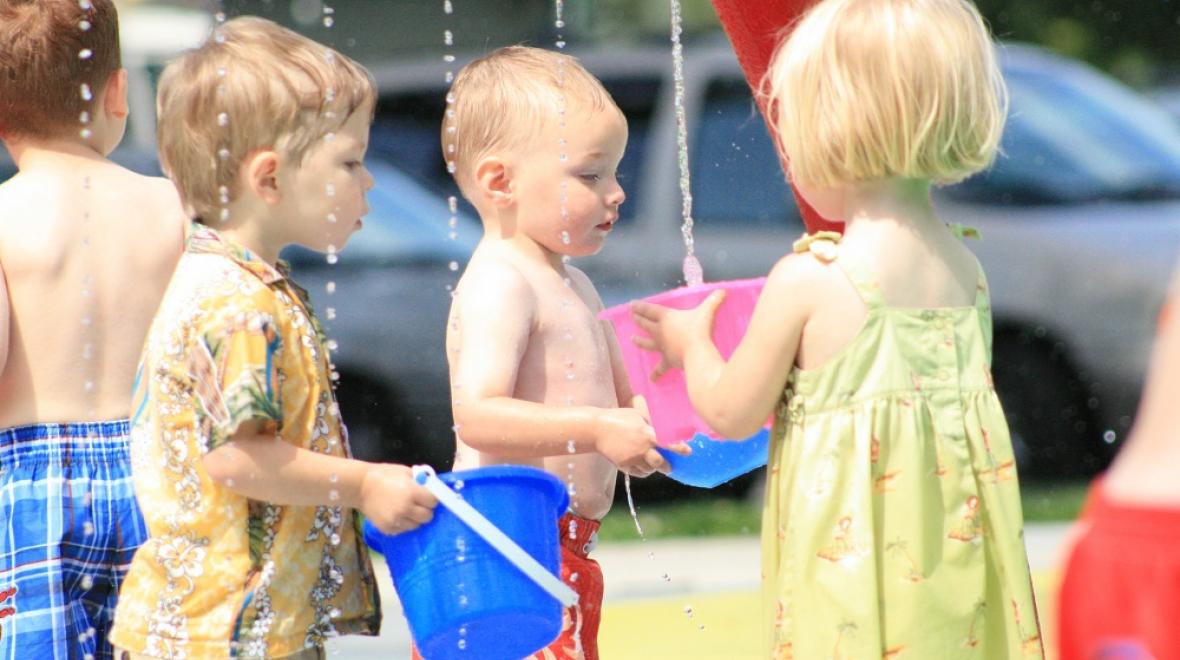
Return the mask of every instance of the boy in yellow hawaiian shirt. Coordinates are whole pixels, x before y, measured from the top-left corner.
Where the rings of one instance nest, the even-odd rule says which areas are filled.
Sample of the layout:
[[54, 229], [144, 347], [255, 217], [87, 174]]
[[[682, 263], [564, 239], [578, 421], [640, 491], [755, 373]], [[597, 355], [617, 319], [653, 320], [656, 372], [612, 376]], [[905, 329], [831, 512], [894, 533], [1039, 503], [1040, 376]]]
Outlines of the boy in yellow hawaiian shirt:
[[376, 94], [371, 76], [352, 60], [261, 18], [237, 18], [217, 28], [207, 44], [169, 64], [161, 79], [158, 99], [161, 161], [196, 224], [149, 334], [134, 397], [132, 460], [136, 492], [152, 537], [135, 556], [124, 588], [111, 637], [120, 658], [322, 658], [324, 640], [333, 634], [377, 634], [380, 621], [379, 600], [367, 552], [357, 532], [357, 508], [386, 533], [409, 530], [431, 519], [435, 499], [413, 481], [407, 467], [352, 460], [329, 378], [331, 368], [323, 334], [304, 293], [289, 277], [277, 253], [293, 242], [323, 252], [342, 247], [361, 224], [372, 179], [363, 164]]

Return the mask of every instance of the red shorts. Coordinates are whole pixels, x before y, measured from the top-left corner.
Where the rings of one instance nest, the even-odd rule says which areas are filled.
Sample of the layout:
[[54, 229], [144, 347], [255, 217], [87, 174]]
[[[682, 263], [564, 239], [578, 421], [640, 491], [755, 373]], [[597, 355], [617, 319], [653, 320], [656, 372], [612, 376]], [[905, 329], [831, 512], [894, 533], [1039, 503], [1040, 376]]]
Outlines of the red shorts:
[[[600, 521], [583, 518], [567, 512], [558, 522], [558, 531], [561, 548], [561, 577], [579, 596], [578, 602], [563, 613], [563, 627], [558, 637], [544, 649], [529, 657], [538, 660], [598, 660], [597, 635], [600, 623], [604, 584], [602, 571], [598, 563], [588, 557], [596, 542]], [[423, 660], [414, 647], [412, 651], [414, 660]]]
[[1114, 503], [1107, 500], [1099, 480], [1091, 489], [1083, 520], [1091, 524], [1077, 542], [1067, 563], [1060, 596], [1059, 622], [1060, 660], [1139, 660], [1180, 658], [1180, 626], [1177, 613], [1180, 609], [1180, 508], [1155, 508]]

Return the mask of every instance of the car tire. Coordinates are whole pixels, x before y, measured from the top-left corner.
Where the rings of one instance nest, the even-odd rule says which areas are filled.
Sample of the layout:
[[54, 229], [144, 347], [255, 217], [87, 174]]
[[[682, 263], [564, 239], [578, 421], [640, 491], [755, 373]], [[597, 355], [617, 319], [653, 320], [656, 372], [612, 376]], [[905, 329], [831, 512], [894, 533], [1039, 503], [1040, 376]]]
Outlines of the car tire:
[[1039, 477], [1092, 476], [1110, 461], [1109, 450], [1100, 440], [1094, 412], [1088, 404], [1091, 398], [1088, 389], [1071, 362], [1063, 345], [1048, 338], [1043, 330], [1022, 329], [997, 333], [994, 346], [993, 379], [1007, 419], [1019, 473], [1024, 476]]

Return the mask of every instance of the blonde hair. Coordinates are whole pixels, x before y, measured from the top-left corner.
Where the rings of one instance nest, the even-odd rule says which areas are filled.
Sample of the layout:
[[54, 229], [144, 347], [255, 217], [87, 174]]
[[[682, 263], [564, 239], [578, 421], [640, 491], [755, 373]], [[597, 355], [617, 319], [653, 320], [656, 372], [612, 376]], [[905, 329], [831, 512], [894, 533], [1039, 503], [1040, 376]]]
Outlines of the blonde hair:
[[162, 167], [176, 185], [185, 204], [198, 220], [208, 221], [236, 195], [235, 184], [242, 159], [260, 150], [272, 148], [294, 159], [301, 159], [317, 141], [341, 126], [362, 106], [374, 111], [376, 92], [375, 82], [367, 70], [346, 56], [267, 20], [254, 17], [238, 17], [217, 28], [207, 43], [169, 63], [161, 77], [157, 99], [159, 148]]
[[932, 180], [940, 185], [956, 182], [989, 166], [995, 157], [1007, 114], [1007, 94], [987, 25], [969, 0], [824, 0], [807, 12], [777, 49], [762, 86], [794, 182], [821, 188], [892, 177]]
[[618, 108], [604, 86], [573, 57], [566, 54], [532, 47], [512, 46], [500, 48], [467, 64], [458, 74], [448, 95], [448, 108], [442, 124], [441, 139], [444, 159], [462, 190], [473, 175], [471, 168], [483, 157], [498, 150], [516, 150], [532, 145], [543, 127], [556, 123], [561, 113], [573, 108], [590, 111]]

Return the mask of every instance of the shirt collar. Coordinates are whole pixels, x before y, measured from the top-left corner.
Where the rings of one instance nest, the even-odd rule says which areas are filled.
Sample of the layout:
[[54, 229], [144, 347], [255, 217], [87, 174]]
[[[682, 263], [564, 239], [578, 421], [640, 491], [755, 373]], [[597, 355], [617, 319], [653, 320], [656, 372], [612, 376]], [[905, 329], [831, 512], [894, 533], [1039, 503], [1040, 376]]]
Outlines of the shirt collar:
[[190, 226], [186, 252], [196, 254], [212, 254], [222, 256], [231, 260], [260, 279], [263, 283], [269, 285], [289, 278], [290, 269], [288, 264], [280, 258], [274, 267], [246, 248], [231, 241], [211, 227], [195, 221]]

